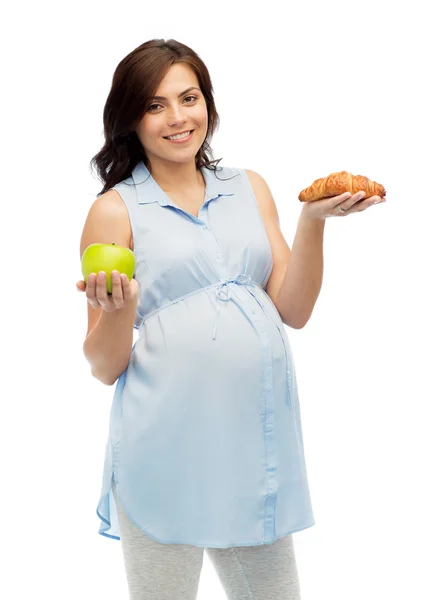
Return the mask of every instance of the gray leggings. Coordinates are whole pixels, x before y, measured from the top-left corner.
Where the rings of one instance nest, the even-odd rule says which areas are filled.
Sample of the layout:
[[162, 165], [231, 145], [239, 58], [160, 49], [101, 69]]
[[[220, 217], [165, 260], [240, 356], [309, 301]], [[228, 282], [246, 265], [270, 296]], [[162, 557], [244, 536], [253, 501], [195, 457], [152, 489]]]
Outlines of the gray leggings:
[[128, 519], [118, 499], [115, 483], [113, 481], [113, 491], [117, 506], [122, 550], [129, 591], [129, 600], [196, 600], [203, 561], [203, 552], [206, 551], [225, 591], [228, 600], [300, 600], [300, 589], [294, 551], [292, 535], [280, 538], [273, 543], [264, 545], [228, 548], [204, 548], [180, 544], [163, 544], [149, 537]]

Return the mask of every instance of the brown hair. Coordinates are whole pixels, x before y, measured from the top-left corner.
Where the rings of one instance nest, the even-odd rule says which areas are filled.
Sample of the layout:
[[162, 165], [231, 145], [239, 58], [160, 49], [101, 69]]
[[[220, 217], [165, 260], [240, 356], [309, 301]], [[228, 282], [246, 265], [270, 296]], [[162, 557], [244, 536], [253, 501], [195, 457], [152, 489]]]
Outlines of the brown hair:
[[197, 77], [206, 102], [208, 117], [208, 128], [207, 135], [195, 158], [197, 170], [204, 166], [210, 168], [213, 163], [215, 172], [218, 164], [222, 159], [214, 160], [210, 142], [219, 125], [220, 119], [215, 107], [212, 83], [206, 66], [197, 54], [189, 47], [173, 39], [154, 39], [143, 43], [121, 60], [114, 73], [111, 88], [103, 110], [103, 121], [105, 142], [102, 148], [91, 160], [90, 167], [95, 165], [99, 177], [104, 184], [99, 196], [130, 175], [137, 164], [142, 160], [148, 169], [149, 162], [142, 145], [134, 130], [148, 109], [160, 83], [171, 66], [176, 63], [186, 63], [192, 68]]

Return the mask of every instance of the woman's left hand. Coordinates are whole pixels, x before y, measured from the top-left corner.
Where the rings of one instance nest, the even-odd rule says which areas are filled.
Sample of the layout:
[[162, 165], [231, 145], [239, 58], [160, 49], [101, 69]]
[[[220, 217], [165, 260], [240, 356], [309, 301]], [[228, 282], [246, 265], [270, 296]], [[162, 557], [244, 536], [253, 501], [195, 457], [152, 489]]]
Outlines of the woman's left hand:
[[365, 210], [376, 203], [382, 202], [386, 202], [386, 200], [377, 195], [362, 200], [367, 193], [363, 192], [358, 192], [353, 195], [347, 192], [337, 196], [304, 203], [301, 213], [312, 219], [319, 220], [324, 220], [329, 217], [343, 217], [357, 212], [361, 212]]

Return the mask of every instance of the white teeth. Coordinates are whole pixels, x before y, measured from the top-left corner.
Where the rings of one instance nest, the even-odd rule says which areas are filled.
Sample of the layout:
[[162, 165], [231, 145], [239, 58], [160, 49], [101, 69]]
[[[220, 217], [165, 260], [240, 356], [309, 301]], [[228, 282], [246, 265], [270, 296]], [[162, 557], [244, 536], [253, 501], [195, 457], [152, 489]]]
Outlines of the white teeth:
[[168, 139], [176, 140], [177, 139], [182, 139], [189, 136], [191, 132], [192, 131], [188, 131], [183, 134], [179, 134], [174, 136], [168, 136]]

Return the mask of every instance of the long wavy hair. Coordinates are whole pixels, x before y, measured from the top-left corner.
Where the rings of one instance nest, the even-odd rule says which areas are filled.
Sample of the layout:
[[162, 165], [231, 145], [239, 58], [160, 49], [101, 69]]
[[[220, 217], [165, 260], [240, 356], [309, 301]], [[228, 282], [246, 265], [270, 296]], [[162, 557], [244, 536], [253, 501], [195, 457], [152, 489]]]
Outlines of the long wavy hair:
[[90, 168], [95, 167], [99, 178], [104, 184], [99, 196], [130, 176], [137, 163], [142, 161], [149, 170], [149, 161], [135, 130], [142, 117], [146, 113], [161, 82], [171, 66], [176, 63], [186, 63], [192, 68], [198, 79], [200, 87], [205, 98], [208, 115], [208, 128], [206, 137], [195, 158], [197, 170], [203, 166], [216, 171], [217, 165], [222, 159], [214, 160], [210, 144], [213, 134], [218, 128], [220, 120], [214, 103], [212, 82], [207, 68], [197, 53], [187, 46], [173, 39], [154, 39], [143, 43], [121, 60], [114, 72], [111, 89], [107, 98], [103, 111], [104, 143], [102, 149], [90, 160]]

